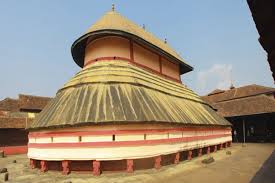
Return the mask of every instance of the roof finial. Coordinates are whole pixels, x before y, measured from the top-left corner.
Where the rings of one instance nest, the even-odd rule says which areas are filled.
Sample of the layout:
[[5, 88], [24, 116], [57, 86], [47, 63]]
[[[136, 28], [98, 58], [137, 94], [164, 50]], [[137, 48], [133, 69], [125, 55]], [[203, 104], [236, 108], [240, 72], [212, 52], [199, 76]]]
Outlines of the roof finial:
[[143, 24], [142, 28], [145, 30], [146, 26], [145, 28], [145, 24]]
[[112, 4], [112, 11], [115, 11], [115, 4]]
[[233, 84], [232, 73], [232, 69], [230, 69], [230, 83], [231, 81], [230, 89], [234, 89], [235, 88]]
[[167, 43], [167, 39], [165, 37], [164, 43], [166, 44]]

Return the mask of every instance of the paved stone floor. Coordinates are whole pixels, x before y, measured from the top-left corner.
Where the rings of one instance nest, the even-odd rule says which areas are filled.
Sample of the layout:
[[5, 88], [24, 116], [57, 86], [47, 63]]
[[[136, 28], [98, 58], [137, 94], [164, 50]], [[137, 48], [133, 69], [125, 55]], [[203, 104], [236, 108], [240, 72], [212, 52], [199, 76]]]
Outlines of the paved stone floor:
[[[191, 161], [184, 161], [177, 165], [172, 165], [163, 167], [159, 170], [153, 170], [155, 169], [136, 171], [130, 175], [124, 172], [112, 173], [103, 173], [100, 177], [95, 177], [91, 174], [87, 173], [72, 173], [69, 175], [65, 176], [58, 172], [50, 172], [42, 173], [36, 169], [33, 170], [28, 167], [28, 160], [26, 155], [15, 155], [0, 159], [0, 168], [5, 167], [8, 169], [9, 175], [9, 182], [31, 183], [63, 183], [70, 180], [73, 183], [87, 183], [91, 182], [96, 183], [129, 183], [133, 182], [156, 183], [166, 182], [173, 183], [199, 183], [203, 182], [220, 183], [233, 183], [267, 183], [275, 182], [275, 144], [247, 144], [243, 147], [242, 144], [233, 144], [233, 146], [224, 150], [219, 151], [210, 155], [215, 159], [215, 162], [205, 165], [200, 162], [209, 155], [205, 155], [199, 158], [195, 158]], [[3, 181], [3, 174], [0, 174], [0, 182]], [[231, 151], [231, 156], [226, 153], [227, 151]], [[17, 163], [12, 163], [13, 159], [17, 161]]]

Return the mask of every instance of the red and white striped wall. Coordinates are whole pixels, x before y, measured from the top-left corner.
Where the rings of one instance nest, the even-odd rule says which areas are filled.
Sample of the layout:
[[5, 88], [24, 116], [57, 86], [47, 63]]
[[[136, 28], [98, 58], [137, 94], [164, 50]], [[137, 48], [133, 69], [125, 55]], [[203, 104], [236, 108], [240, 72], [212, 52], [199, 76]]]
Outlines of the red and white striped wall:
[[110, 125], [74, 128], [66, 128], [57, 130], [33, 132], [29, 132], [28, 157], [31, 159], [51, 161], [74, 160], [89, 160], [104, 161], [130, 159], [139, 159], [171, 154], [179, 152], [222, 144], [232, 141], [231, 132], [231, 128], [211, 127], [174, 127], [166, 125], [141, 125], [135, 124], [133, 125]]

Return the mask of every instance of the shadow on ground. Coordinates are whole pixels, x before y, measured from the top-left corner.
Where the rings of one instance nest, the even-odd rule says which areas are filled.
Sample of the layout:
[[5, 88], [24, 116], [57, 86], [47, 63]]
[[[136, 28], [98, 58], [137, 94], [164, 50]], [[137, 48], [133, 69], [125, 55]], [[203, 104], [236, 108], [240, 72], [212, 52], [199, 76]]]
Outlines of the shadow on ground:
[[275, 181], [275, 150], [274, 150], [267, 160], [264, 163], [257, 173], [255, 174], [250, 183], [274, 183]]

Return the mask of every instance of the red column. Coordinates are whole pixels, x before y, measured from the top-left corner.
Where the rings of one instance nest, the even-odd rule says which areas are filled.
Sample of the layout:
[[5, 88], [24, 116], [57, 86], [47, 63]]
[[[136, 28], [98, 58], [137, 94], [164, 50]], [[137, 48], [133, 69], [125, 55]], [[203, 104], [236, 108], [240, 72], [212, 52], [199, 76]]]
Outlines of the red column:
[[224, 143], [224, 147], [227, 148], [227, 143], [228, 142]]
[[192, 150], [189, 150], [188, 153], [187, 159], [190, 160], [192, 159]]
[[215, 145], [214, 148], [214, 152], [218, 151], [217, 150], [217, 145]]
[[220, 144], [220, 150], [224, 149], [223, 148], [223, 144]]
[[210, 154], [210, 147], [207, 147], [207, 154]]
[[98, 161], [94, 160], [93, 163], [93, 175], [98, 176], [101, 174], [100, 165], [100, 161]]
[[134, 171], [133, 168], [134, 163], [132, 159], [128, 159], [127, 162], [127, 171], [128, 173], [132, 173]]
[[30, 159], [30, 166], [32, 169], [36, 168], [36, 160], [32, 159]]
[[228, 142], [228, 147], [231, 147], [231, 141]]
[[202, 156], [202, 148], [199, 148], [198, 151], [198, 157]]
[[41, 168], [41, 172], [46, 172], [48, 170], [47, 161], [41, 160], [40, 162]]
[[70, 161], [66, 160], [62, 161], [62, 165], [63, 171], [62, 169], [62, 174], [66, 175], [70, 173]]
[[161, 166], [161, 156], [157, 156], [156, 158], [155, 156], [155, 165], [154, 165], [156, 169], [159, 169]]
[[177, 164], [179, 163], [180, 157], [180, 153], [178, 151], [175, 155], [175, 158], [174, 163]]

